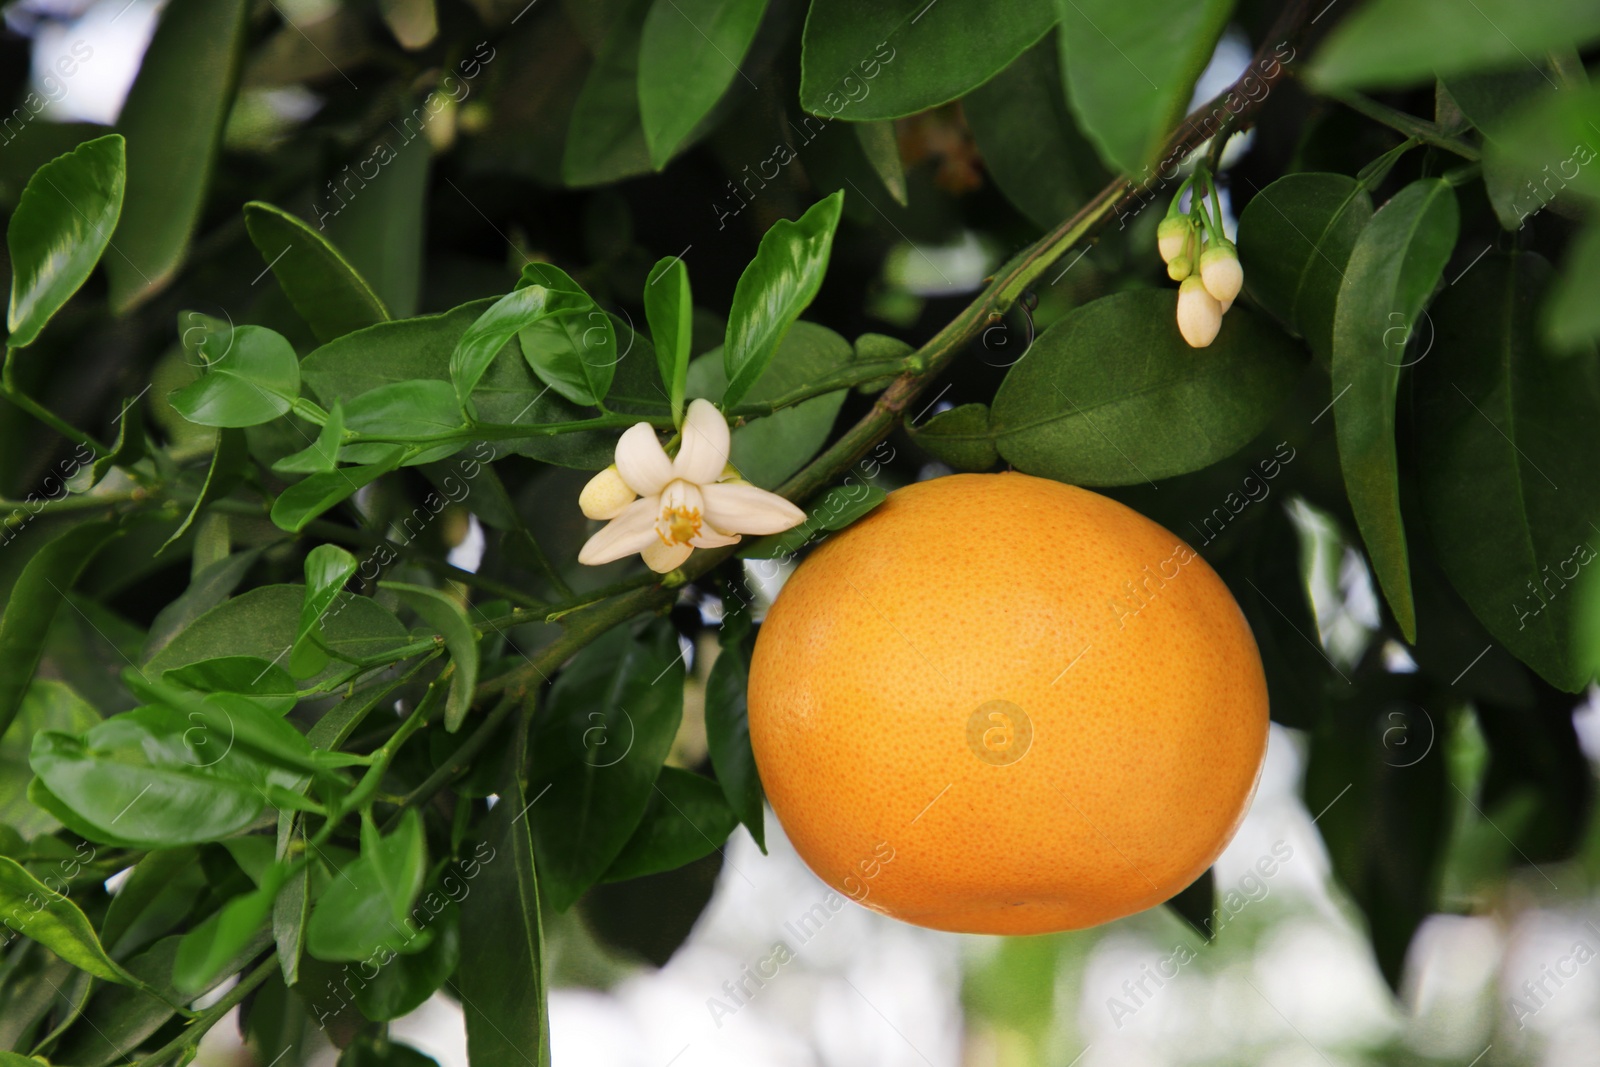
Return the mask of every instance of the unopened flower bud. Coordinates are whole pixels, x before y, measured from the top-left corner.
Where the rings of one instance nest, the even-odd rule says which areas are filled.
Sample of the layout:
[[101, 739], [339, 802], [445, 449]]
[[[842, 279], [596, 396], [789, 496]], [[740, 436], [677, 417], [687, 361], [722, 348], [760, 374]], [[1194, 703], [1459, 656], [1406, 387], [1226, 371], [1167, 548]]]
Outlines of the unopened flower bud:
[[1199, 261], [1199, 272], [1206, 290], [1225, 307], [1230, 306], [1242, 288], [1243, 272], [1234, 246], [1225, 240], [1211, 243], [1202, 254]]
[[1168, 263], [1168, 274], [1170, 279], [1181, 282], [1192, 274], [1192, 263], [1188, 257], [1179, 255]]
[[1186, 244], [1191, 231], [1192, 224], [1187, 216], [1178, 215], [1164, 219], [1159, 225], [1157, 232], [1159, 253], [1164, 262], [1171, 264], [1180, 256], [1184, 254]]
[[586, 517], [599, 520], [610, 520], [620, 513], [637, 498], [637, 494], [629, 487], [620, 474], [616, 465], [612, 464], [595, 475], [581, 491], [579, 501], [580, 509]]
[[1220, 330], [1223, 312], [1221, 304], [1207, 289], [1199, 275], [1191, 275], [1180, 284], [1177, 308], [1177, 321], [1180, 332], [1190, 347], [1203, 348], [1210, 345]]

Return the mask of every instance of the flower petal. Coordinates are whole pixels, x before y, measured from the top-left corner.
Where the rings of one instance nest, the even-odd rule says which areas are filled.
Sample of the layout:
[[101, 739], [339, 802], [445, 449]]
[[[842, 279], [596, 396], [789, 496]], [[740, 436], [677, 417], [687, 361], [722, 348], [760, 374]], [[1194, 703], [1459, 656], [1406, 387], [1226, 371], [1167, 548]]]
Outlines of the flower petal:
[[628, 486], [640, 495], [647, 497], [657, 495], [673, 477], [673, 464], [660, 443], [652, 426], [642, 422], [636, 424], [623, 433], [618, 441], [615, 454], [617, 470]]
[[579, 505], [584, 515], [590, 519], [608, 520], [614, 518], [636, 499], [638, 495], [622, 478], [614, 464], [597, 473], [586, 485], [580, 494]]
[[775, 494], [747, 484], [715, 483], [702, 486], [706, 521], [718, 531], [747, 534], [770, 534], [790, 529], [804, 521], [805, 513], [789, 501]]
[[641, 551], [650, 545], [661, 543], [655, 531], [655, 522], [660, 506], [659, 497], [647, 496], [632, 503], [591, 537], [580, 551], [578, 558], [580, 563], [587, 565], [598, 565], [610, 562]]
[[691, 539], [690, 544], [696, 548], [715, 548], [735, 544], [741, 540], [741, 536], [737, 534], [727, 535], [720, 532], [707, 523], [702, 528], [701, 532]]
[[687, 560], [694, 549], [688, 545], [665, 545], [659, 539], [643, 550], [642, 555], [645, 563], [654, 572], [664, 574], [674, 570]]
[[682, 429], [682, 445], [673, 463], [674, 471], [677, 477], [696, 484], [714, 483], [722, 474], [728, 463], [731, 438], [726, 419], [709, 400], [697, 399], [690, 403]]

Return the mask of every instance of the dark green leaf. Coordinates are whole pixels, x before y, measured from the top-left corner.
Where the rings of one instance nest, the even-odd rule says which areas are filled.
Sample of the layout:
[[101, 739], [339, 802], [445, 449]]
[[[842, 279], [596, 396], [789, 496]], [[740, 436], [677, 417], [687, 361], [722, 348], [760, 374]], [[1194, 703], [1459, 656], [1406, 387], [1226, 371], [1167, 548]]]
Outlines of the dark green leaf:
[[537, 724], [530, 788], [544, 791], [532, 814], [540, 874], [552, 907], [564, 911], [607, 870], [639, 823], [681, 719], [683, 664], [670, 627], [656, 626], [642, 639], [634, 639], [624, 627], [616, 627], [577, 655], [557, 679]]
[[1421, 362], [1416, 371], [1416, 434], [1424, 514], [1437, 555], [1449, 579], [1491, 635], [1553, 685], [1575, 693], [1584, 687], [1588, 671], [1574, 658], [1573, 631], [1579, 600], [1569, 585], [1595, 557], [1594, 501], [1600, 500], [1600, 471], [1592, 461], [1600, 447], [1593, 413], [1600, 408], [1600, 382], [1593, 353], [1566, 359], [1555, 358], [1542, 347], [1533, 322], [1539, 299], [1548, 287], [1550, 267], [1538, 256], [1491, 253], [1445, 291], [1431, 312], [1438, 334], [1435, 356]]
[[42, 679], [34, 679], [28, 688], [14, 720], [0, 738], [0, 823], [10, 827], [25, 840], [57, 830], [59, 823], [45, 811], [33, 806], [25, 796], [32, 773], [28, 765], [29, 748], [33, 734], [50, 730], [74, 733], [87, 730], [100, 720], [99, 714], [64, 682]]
[[1373, 213], [1371, 198], [1363, 185], [1345, 175], [1312, 172], [1284, 176], [1257, 193], [1248, 203], [1239, 221], [1238, 248], [1248, 294], [1292, 331], [1302, 336], [1323, 365], [1331, 366], [1333, 326], [1337, 297], [1351, 249]]
[[201, 615], [222, 603], [234, 590], [262, 553], [259, 548], [237, 553], [208, 565], [192, 578], [190, 585], [182, 594], [163, 608], [152, 623], [140, 657], [141, 663], [147, 663], [158, 654], [182, 631]]
[[408, 1045], [386, 1038], [381, 1045], [367, 1038], [359, 1038], [340, 1054], [336, 1067], [440, 1067], [435, 1059]]
[[809, 113], [856, 122], [903, 117], [952, 101], [987, 81], [1043, 36], [1057, 20], [1050, 0], [999, 0], [979, 5], [935, 3], [924, 0], [887, 0], [869, 5], [843, 0], [813, 0], [804, 29], [800, 102]]
[[249, 458], [247, 442], [241, 430], [230, 428], [219, 428], [217, 433], [211, 459], [201, 491], [183, 520], [156, 552], [162, 552], [184, 535], [193, 523], [209, 505], [226, 496], [236, 486], [243, 474]]
[[1404, 526], [1400, 511], [1395, 431], [1395, 398], [1412, 331], [1454, 248], [1458, 229], [1458, 209], [1452, 187], [1442, 179], [1423, 179], [1406, 186], [1377, 212], [1355, 243], [1339, 293], [1333, 336], [1332, 387], [1340, 464], [1348, 496], [1379, 583], [1406, 640], [1414, 642], [1416, 627]]
[[1567, 256], [1545, 302], [1542, 324], [1545, 335], [1552, 347], [1562, 351], [1579, 350], [1600, 340], [1600, 302], [1594, 299], [1593, 285], [1596, 278], [1600, 278], [1600, 220], [1594, 220], [1583, 228], [1569, 245]]
[[[345, 415], [346, 430], [362, 434], [401, 439], [407, 444], [420, 444], [424, 438], [460, 432], [467, 425], [456, 402], [456, 394], [449, 384], [431, 379], [420, 379], [389, 384], [360, 395], [347, 403]], [[377, 463], [393, 450], [394, 442], [345, 445], [343, 458], [354, 463]], [[458, 451], [468, 443], [464, 438], [441, 443], [405, 460], [406, 466], [437, 461]]]
[[591, 302], [585, 312], [543, 319], [519, 330], [517, 336], [524, 358], [537, 377], [561, 396], [575, 404], [593, 406], [600, 404], [609, 391], [618, 359], [615, 333], [610, 317]]
[[659, 259], [648, 276], [643, 299], [662, 383], [671, 401], [675, 416], [682, 408], [692, 347], [693, 309], [691, 289], [686, 265], [676, 256]]
[[1498, 147], [1498, 132], [1515, 112], [1541, 96], [1556, 91], [1551, 76], [1545, 69], [1520, 59], [1502, 70], [1458, 75], [1440, 80], [1441, 84], [1463, 114], [1483, 135], [1490, 147], [1483, 161], [1483, 174], [1486, 191], [1503, 228], [1518, 230], [1528, 216], [1545, 205], [1539, 193], [1530, 194], [1524, 190], [1529, 180], [1540, 177], [1539, 168], [1512, 159]]
[[1009, 371], [991, 407], [990, 426], [1000, 456], [1024, 472], [1080, 485], [1129, 485], [1198, 470], [1235, 452], [1264, 428], [1300, 378], [1303, 361], [1299, 351], [1281, 332], [1239, 306], [1229, 312], [1214, 343], [1201, 351], [1187, 346], [1175, 326], [1176, 294], [1170, 290], [1134, 290], [1107, 296], [1076, 309], [1036, 338], [1034, 345]]
[[335, 872], [326, 891], [314, 906], [306, 932], [306, 950], [322, 960], [360, 962], [381, 949], [398, 952], [423, 948], [410, 921], [411, 908], [423, 884], [426, 859], [421, 819], [415, 809], [408, 809], [393, 833], [382, 837], [368, 814], [363, 816], [361, 857]]
[[382, 587], [398, 593], [403, 601], [443, 637], [454, 667], [446, 707], [444, 725], [447, 732], [453, 733], [458, 730], [471, 706], [477, 682], [478, 668], [477, 636], [459, 601], [436, 589], [399, 582], [382, 582]]
[[638, 828], [604, 874], [602, 881], [619, 881], [675, 869], [719, 849], [740, 821], [730, 807], [718, 783], [676, 767], [663, 766]]
[[1452, 0], [1374, 0], [1338, 23], [1319, 48], [1307, 76], [1319, 88], [1397, 87], [1425, 80], [1436, 74], [1443, 76], [1507, 65], [1565, 46], [1582, 46], [1600, 37], [1600, 9], [1585, 0], [1474, 0], [1466, 10]]
[[1600, 126], [1600, 84], [1559, 91], [1545, 91], [1534, 94], [1524, 106], [1514, 108], [1494, 126], [1493, 135], [1486, 147], [1486, 165], [1489, 169], [1518, 170], [1538, 178], [1537, 186], [1525, 189], [1514, 202], [1517, 219], [1533, 216], [1553, 202], [1560, 206], [1559, 194], [1568, 189], [1592, 198], [1600, 196], [1600, 168], [1591, 166], [1600, 147], [1600, 139], [1594, 131]]
[[747, 691], [749, 659], [748, 627], [730, 626], [725, 622], [720, 638], [722, 645], [707, 682], [705, 714], [709, 753], [718, 782], [729, 809], [747, 828], [764, 853], [764, 795], [749, 738]]
[[297, 533], [310, 522], [384, 475], [398, 469], [405, 457], [405, 450], [400, 446], [394, 446], [383, 461], [313, 474], [284, 490], [274, 502], [270, 518], [279, 528]]
[[297, 702], [297, 688], [292, 677], [285, 669], [272, 662], [251, 656], [235, 656], [202, 661], [164, 672], [162, 680], [204, 693], [224, 692], [250, 696], [254, 704], [276, 715], [286, 715]]
[[281, 335], [265, 327], [245, 325], [224, 333], [208, 332], [199, 350], [209, 366], [197, 381], [171, 394], [170, 404], [189, 421], [200, 425], [222, 427], [244, 427], [262, 424], [288, 412], [300, 393], [299, 361], [292, 346]]
[[12, 273], [6, 344], [17, 349], [31, 343], [48, 322], [89, 277], [110, 240], [122, 209], [125, 179], [124, 141], [120, 135], [112, 134], [86, 142], [40, 168], [28, 182], [15, 206], [6, 232]]
[[118, 129], [127, 139], [127, 204], [114, 237], [119, 254], [107, 260], [113, 309], [123, 312], [164, 288], [181, 266], [201, 214], [237, 78], [245, 36], [247, 4], [242, 0], [175, 0], [164, 9], [118, 119]]
[[629, 0], [611, 22], [573, 108], [569, 122], [562, 162], [562, 180], [569, 186], [599, 185], [647, 172], [653, 168], [640, 116], [639, 85], [640, 48], [644, 8], [643, 0]]
[[767, 368], [789, 328], [814, 299], [826, 273], [832, 242], [842, 209], [843, 193], [839, 191], [814, 205], [798, 221], [780, 220], [764, 234], [755, 257], [742, 274], [736, 287], [729, 316], [724, 353], [724, 368], [729, 384], [722, 403], [732, 406], [745, 396]]
[[79, 969], [104, 980], [127, 985], [136, 985], [138, 981], [110, 958], [83, 912], [63, 894], [46, 886], [10, 857], [0, 857], [0, 909], [4, 914], [5, 925], [44, 946]]
[[1196, 880], [1164, 904], [1209, 942], [1217, 935], [1214, 927], [1217, 911], [1217, 901], [1214, 868], [1209, 868]]
[[[310, 864], [302, 864], [292, 871], [274, 901], [271, 922], [272, 933], [284, 984], [291, 986], [298, 983], [311, 897]], [[292, 813], [280, 812], [279, 821], [280, 854], [289, 855], [289, 847], [297, 838], [303, 852], [306, 841], [303, 822]]]
[[185, 847], [150, 851], [135, 866], [110, 903], [101, 927], [100, 936], [114, 958], [122, 959], [168, 933], [187, 917], [209, 888], [195, 848]]
[[912, 441], [937, 459], [963, 471], [987, 471], [1000, 461], [989, 425], [989, 412], [986, 405], [975, 403], [959, 406], [937, 414], [919, 426], [907, 426]]
[[92, 467], [92, 484], [98, 484], [113, 467], [130, 467], [148, 454], [148, 445], [141, 407], [136, 396], [124, 403], [117, 421], [117, 435], [110, 452], [97, 459]]
[[660, 170], [681, 149], [735, 79], [742, 76], [739, 69], [761, 22], [768, 0], [654, 0], [643, 22], [637, 69], [638, 108], [653, 167]]
[[228, 900], [224, 906], [182, 937], [174, 963], [171, 983], [180, 992], [193, 996], [227, 974], [226, 969], [266, 926], [276, 897], [290, 871], [282, 865], [274, 863], [268, 869], [259, 888]]
[[316, 208], [318, 228], [327, 225], [329, 237], [397, 319], [417, 314], [422, 277], [422, 260], [433, 148], [421, 125], [435, 120], [430, 103], [417, 103], [409, 94], [402, 98], [403, 117], [396, 131], [402, 136], [390, 138], [386, 132], [353, 163], [352, 172], [380, 168], [377, 180], [359, 181], [353, 189], [348, 171], [339, 186], [351, 197], [347, 202], [337, 193], [320, 198], [324, 206]]
[[0, 625], [0, 736], [9, 729], [37, 668], [49, 630], [59, 607], [87, 564], [117, 532], [110, 523], [92, 523], [70, 529], [40, 549], [22, 570], [11, 590]]
[[572, 314], [586, 311], [592, 303], [587, 296], [533, 285], [517, 289], [499, 300], [480, 315], [461, 336], [450, 358], [449, 371], [459, 404], [465, 410], [469, 398], [504, 345], [521, 330], [551, 316]]
[[506, 753], [499, 791], [500, 799], [485, 821], [469, 864], [477, 875], [473, 890], [461, 903], [461, 948], [463, 957], [474, 962], [458, 969], [454, 980], [465, 1014], [469, 1058], [476, 1063], [549, 1067], [550, 1056], [543, 931], [530, 806], [521, 780], [528, 740], [527, 719], [520, 718]]
[[454, 974], [460, 961], [459, 908], [437, 890], [431, 889], [424, 892], [412, 914], [421, 918], [432, 935], [431, 940], [418, 952], [396, 956], [381, 967], [376, 976], [355, 989], [354, 999], [365, 1017], [375, 1021], [393, 1020], [409, 1013], [419, 1007]]
[[327, 342], [352, 331], [389, 319], [389, 312], [377, 294], [327, 238], [298, 218], [270, 204], [254, 200], [244, 207], [245, 223], [251, 239], [268, 264], [287, 297], [321, 342]]

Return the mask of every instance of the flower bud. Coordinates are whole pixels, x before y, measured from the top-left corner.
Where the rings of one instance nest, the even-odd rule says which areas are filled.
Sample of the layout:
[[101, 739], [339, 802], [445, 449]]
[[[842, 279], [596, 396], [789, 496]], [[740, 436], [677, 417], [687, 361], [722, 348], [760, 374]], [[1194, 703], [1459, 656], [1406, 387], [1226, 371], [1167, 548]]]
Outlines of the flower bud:
[[1159, 224], [1157, 232], [1159, 253], [1164, 262], [1170, 264], [1183, 253], [1193, 225], [1187, 216], [1177, 215], [1165, 219]]
[[591, 519], [610, 520], [620, 513], [638, 497], [621, 476], [614, 463], [598, 473], [588, 482], [580, 493], [579, 504], [584, 515]]
[[1192, 262], [1187, 256], [1178, 256], [1169, 262], [1167, 271], [1170, 279], [1181, 282], [1192, 274]]
[[1184, 339], [1191, 347], [1203, 348], [1212, 343], [1220, 329], [1223, 312], [1222, 306], [1207, 289], [1200, 276], [1194, 275], [1185, 279], [1180, 286], [1177, 307], [1177, 324]]
[[1206, 290], [1218, 301], [1225, 306], [1230, 306], [1242, 288], [1243, 273], [1234, 246], [1226, 241], [1213, 242], [1202, 254], [1199, 263], [1199, 272]]

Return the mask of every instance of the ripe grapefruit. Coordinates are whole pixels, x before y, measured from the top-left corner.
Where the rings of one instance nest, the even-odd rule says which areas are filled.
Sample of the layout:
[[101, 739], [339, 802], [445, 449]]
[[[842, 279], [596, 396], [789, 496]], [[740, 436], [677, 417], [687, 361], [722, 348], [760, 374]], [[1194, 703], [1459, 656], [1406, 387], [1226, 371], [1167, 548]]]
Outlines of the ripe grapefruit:
[[1263, 670], [1249, 626], [1225, 585], [1203, 560], [1173, 534], [1124, 505], [1084, 489], [1018, 473], [950, 476], [898, 489], [873, 513], [820, 546], [791, 576], [762, 625], [752, 657], [748, 702], [751, 743], [770, 803], [798, 852], [821, 878], [852, 899], [904, 921], [944, 930], [1018, 934], [1085, 928], [1168, 900], [1204, 872], [1231, 839], [1256, 786], [1268, 736], [1268, 702]]

